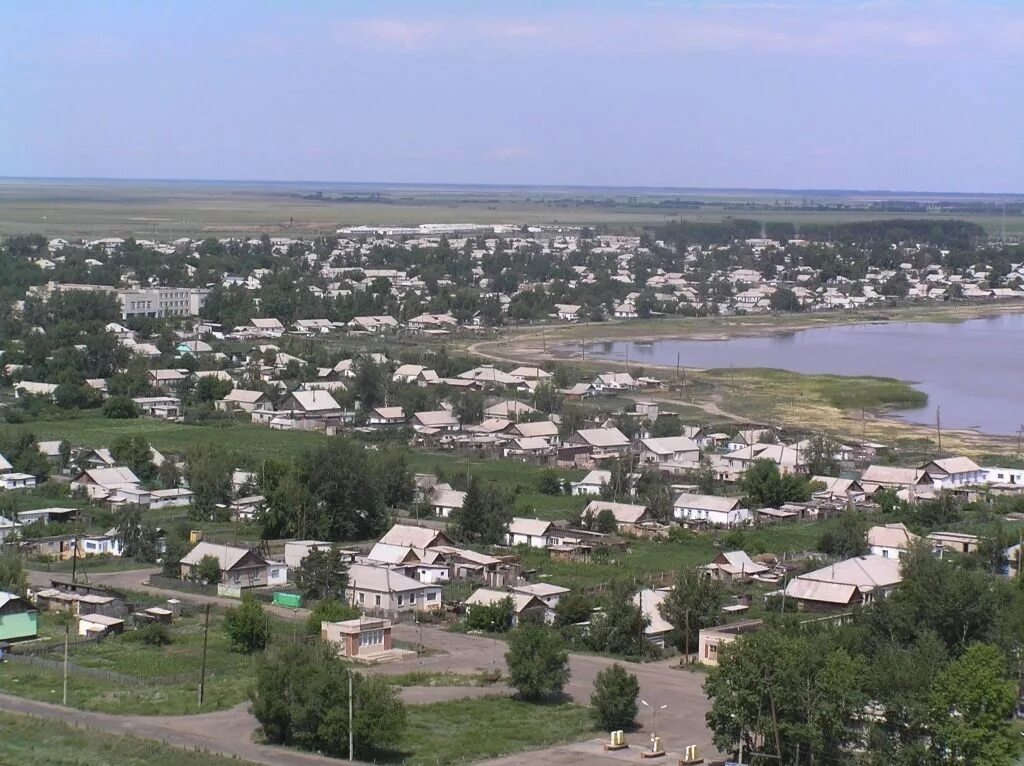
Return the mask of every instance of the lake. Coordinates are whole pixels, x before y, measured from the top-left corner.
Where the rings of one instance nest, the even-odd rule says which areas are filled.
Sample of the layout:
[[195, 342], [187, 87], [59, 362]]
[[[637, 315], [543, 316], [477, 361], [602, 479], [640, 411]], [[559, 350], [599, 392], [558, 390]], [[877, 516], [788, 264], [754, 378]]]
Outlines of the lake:
[[[712, 340], [663, 339], [649, 343], [625, 341], [587, 343], [587, 357], [626, 360], [638, 365], [675, 367], [678, 359], [682, 367], [705, 368], [777, 368], [799, 373], [889, 377], [907, 381], [929, 396], [926, 407], [893, 413], [910, 422], [935, 424], [937, 406], [941, 408], [942, 428], [973, 428], [988, 434], [1016, 434], [1024, 420], [1024, 314], [1009, 314], [959, 323], [896, 322], [823, 327], [797, 331], [787, 334]], [[577, 357], [579, 344], [562, 348]]]

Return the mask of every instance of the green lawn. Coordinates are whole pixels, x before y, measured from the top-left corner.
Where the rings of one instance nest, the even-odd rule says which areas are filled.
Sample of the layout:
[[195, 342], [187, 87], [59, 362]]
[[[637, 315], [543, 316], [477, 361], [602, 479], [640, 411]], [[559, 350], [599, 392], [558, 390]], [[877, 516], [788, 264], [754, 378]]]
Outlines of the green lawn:
[[248, 456], [251, 463], [266, 458], [292, 458], [304, 450], [322, 444], [328, 437], [318, 433], [274, 430], [240, 421], [232, 422], [219, 421], [208, 425], [187, 425], [146, 418], [123, 420], [109, 419], [96, 412], [81, 412], [79, 416], [58, 420], [42, 420], [18, 425], [0, 424], [0, 436], [15, 432], [32, 432], [38, 440], [66, 440], [75, 446], [96, 447], [109, 447], [119, 436], [144, 436], [156, 450], [180, 453], [196, 443], [213, 444], [219, 448]]
[[572, 704], [534, 705], [502, 697], [486, 697], [407, 707], [408, 724], [393, 760], [413, 766], [429, 766], [474, 761], [597, 736], [587, 708]]
[[0, 763], [22, 766], [148, 766], [244, 766], [248, 762], [175, 748], [161, 743], [125, 735], [120, 736], [76, 727], [51, 719], [0, 713]]
[[[203, 617], [199, 614], [178, 618], [170, 628], [172, 644], [162, 647], [148, 646], [131, 630], [98, 643], [73, 647], [70, 659], [73, 665], [123, 674], [148, 681], [145, 685], [122, 685], [113, 680], [95, 678], [72, 670], [69, 682], [69, 704], [83, 709], [114, 713], [155, 714], [189, 714], [197, 712], [197, 693], [203, 641]], [[215, 710], [233, 706], [248, 699], [256, 658], [232, 651], [223, 629], [223, 610], [212, 610], [207, 657], [207, 681], [203, 710]], [[62, 691], [61, 672], [14, 662], [0, 664], [0, 691], [50, 702], [60, 702]], [[271, 619], [274, 641], [292, 641], [297, 626], [281, 620]], [[58, 640], [64, 635], [50, 614], [43, 614], [39, 634]], [[49, 659], [61, 659], [60, 652], [45, 655]]]

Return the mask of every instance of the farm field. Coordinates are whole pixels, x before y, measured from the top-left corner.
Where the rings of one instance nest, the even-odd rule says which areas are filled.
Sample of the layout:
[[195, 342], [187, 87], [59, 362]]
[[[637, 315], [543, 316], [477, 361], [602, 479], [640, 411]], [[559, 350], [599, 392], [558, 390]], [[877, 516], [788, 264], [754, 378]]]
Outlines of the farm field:
[[94, 766], [246, 766], [246, 762], [237, 759], [193, 752], [149, 740], [145, 740], [126, 735], [119, 736], [72, 726], [56, 720], [4, 713], [0, 713], [0, 763], [22, 766], [80, 766], [85, 763]]
[[[626, 230], [673, 220], [718, 221], [725, 217], [746, 217], [768, 222], [835, 223], [884, 218], [956, 217], [978, 223], [991, 232], [1024, 233], [1024, 216], [951, 212], [888, 213], [869, 209], [856, 192], [820, 194], [802, 192], [739, 190], [443, 186], [309, 182], [281, 183], [72, 179], [25, 180], [7, 178], [0, 183], [0, 235], [35, 232], [66, 237], [130, 236], [171, 240], [179, 237], [264, 232], [278, 236], [313, 236], [334, 231], [339, 226], [376, 224], [407, 225], [444, 222], [587, 225], [606, 225]], [[831, 205], [846, 203], [847, 209], [798, 209], [805, 203]], [[678, 200], [701, 203], [696, 209], [676, 205]], [[320, 191], [325, 199], [311, 198]]]

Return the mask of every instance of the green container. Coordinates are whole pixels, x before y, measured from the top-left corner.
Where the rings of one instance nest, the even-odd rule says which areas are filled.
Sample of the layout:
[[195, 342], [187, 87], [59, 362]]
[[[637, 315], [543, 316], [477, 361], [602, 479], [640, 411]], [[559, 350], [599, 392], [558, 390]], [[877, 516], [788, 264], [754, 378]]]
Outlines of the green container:
[[273, 604], [291, 608], [297, 608], [301, 607], [302, 600], [300, 595], [291, 593], [275, 592], [273, 595]]

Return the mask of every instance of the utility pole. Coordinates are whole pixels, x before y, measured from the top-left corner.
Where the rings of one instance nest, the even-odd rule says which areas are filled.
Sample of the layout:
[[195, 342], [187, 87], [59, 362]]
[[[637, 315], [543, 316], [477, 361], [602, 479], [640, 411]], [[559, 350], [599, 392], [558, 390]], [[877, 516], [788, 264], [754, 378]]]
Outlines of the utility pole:
[[69, 655], [69, 640], [70, 624], [72, 616], [69, 608], [65, 616], [65, 638], [64, 647], [63, 670], [63, 691], [62, 704], [67, 707], [68, 679]]
[[1017, 452], [1018, 457], [1021, 452], [1021, 448], [1022, 436], [1024, 436], [1024, 423], [1018, 428]]
[[198, 702], [200, 709], [204, 701], [205, 681], [205, 676], [207, 660], [207, 650], [209, 625], [210, 605], [208, 602], [205, 606], [205, 621], [203, 647], [201, 665], [201, 677], [198, 692]]
[[350, 670], [348, 676], [348, 723], [349, 745], [349, 761], [354, 761], [354, 745], [353, 722], [353, 680], [352, 671]]
[[941, 433], [941, 406], [937, 406], [936, 415], [937, 441], [937, 449], [940, 454], [942, 450]]

